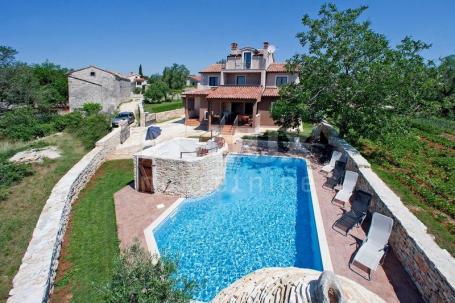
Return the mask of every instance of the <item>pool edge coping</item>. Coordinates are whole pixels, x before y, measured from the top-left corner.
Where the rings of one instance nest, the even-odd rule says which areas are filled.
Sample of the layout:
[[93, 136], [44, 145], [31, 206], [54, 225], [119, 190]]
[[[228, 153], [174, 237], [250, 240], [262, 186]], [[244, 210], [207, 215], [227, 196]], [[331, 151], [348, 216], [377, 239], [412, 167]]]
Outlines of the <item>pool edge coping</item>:
[[[313, 170], [308, 159], [301, 157], [294, 157], [274, 155], [259, 155], [262, 156], [288, 158], [297, 158], [305, 161], [310, 189], [314, 219], [315, 221], [319, 247], [323, 270], [329, 270], [333, 272], [333, 268], [325, 230], [320, 209], [319, 202], [316, 191], [315, 183], [313, 177]], [[156, 219], [148, 226], [144, 230], [144, 234], [148, 250], [150, 254], [160, 256], [159, 250], [154, 235], [154, 229], [170, 216], [186, 198], [180, 197], [172, 204]], [[232, 155], [243, 155], [258, 156], [258, 154], [246, 153], [228, 153]]]
[[160, 256], [159, 250], [153, 233], [154, 229], [158, 226], [172, 214], [177, 208], [186, 198], [180, 197], [182, 198], [179, 198], [173, 203], [157, 218], [149, 225], [143, 230], [148, 250], [150, 254]]

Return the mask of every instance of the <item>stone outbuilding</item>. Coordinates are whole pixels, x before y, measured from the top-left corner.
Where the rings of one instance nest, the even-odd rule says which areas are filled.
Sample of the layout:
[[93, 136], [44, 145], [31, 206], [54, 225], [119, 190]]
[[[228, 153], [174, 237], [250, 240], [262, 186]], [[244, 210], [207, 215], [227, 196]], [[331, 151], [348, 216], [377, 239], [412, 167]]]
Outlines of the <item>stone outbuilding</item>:
[[71, 111], [81, 107], [86, 103], [98, 103], [102, 105], [102, 110], [105, 112], [112, 113], [122, 102], [126, 102], [132, 90], [132, 85], [129, 78], [118, 73], [110, 71], [92, 65], [90, 66], [76, 70], [68, 74], [69, 105]]
[[152, 193], [159, 192], [172, 195], [187, 197], [194, 197], [209, 193], [217, 189], [223, 181], [225, 172], [224, 158], [223, 154], [228, 147], [222, 142], [210, 141], [202, 143], [198, 139], [188, 138], [174, 138], [174, 139], [161, 143], [153, 147], [140, 151], [133, 156], [135, 171], [135, 189], [142, 192]]

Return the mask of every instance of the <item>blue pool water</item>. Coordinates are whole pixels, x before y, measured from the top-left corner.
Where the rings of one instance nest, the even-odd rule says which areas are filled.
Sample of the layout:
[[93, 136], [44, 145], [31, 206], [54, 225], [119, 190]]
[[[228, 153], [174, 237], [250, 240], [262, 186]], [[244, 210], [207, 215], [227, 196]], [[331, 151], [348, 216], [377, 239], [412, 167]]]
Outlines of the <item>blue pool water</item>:
[[179, 262], [178, 274], [194, 281], [199, 285], [194, 300], [209, 301], [221, 290], [239, 278], [255, 270], [266, 267], [284, 267], [293, 266], [323, 270], [307, 175], [306, 162], [301, 159], [263, 156], [236, 156], [228, 156], [225, 181], [217, 191], [203, 197], [187, 199], [153, 232], [161, 254], [170, 257], [176, 257]]

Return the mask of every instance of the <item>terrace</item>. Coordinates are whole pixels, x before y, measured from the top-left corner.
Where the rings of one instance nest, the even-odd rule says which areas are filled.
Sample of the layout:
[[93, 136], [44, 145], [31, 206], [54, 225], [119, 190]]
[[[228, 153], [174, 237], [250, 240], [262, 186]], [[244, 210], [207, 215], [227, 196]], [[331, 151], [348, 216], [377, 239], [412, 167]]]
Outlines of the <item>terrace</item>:
[[[388, 302], [423, 302], [421, 295], [408, 274], [397, 258], [393, 250], [387, 254], [384, 264], [378, 268], [370, 282], [356, 273], [350, 270], [348, 264], [362, 241], [366, 236], [370, 223], [367, 219], [362, 226], [354, 228], [346, 237], [332, 229], [332, 224], [340, 217], [343, 212], [341, 208], [334, 205], [331, 202], [336, 192], [331, 190], [323, 189], [323, 184], [327, 177], [319, 171], [322, 167], [317, 154], [311, 153], [297, 155], [289, 153], [278, 152], [273, 148], [268, 150], [253, 148], [238, 143], [230, 145], [230, 151], [239, 152], [269, 154], [276, 154], [294, 157], [305, 157], [308, 161], [308, 169], [312, 176], [317, 195], [317, 199], [321, 214], [325, 236], [327, 243], [334, 272], [338, 275], [348, 278], [358, 283]], [[168, 216], [175, 211], [181, 201], [178, 196], [170, 196], [159, 193], [151, 194], [140, 193], [134, 190], [129, 185], [114, 195], [115, 199], [118, 233], [121, 246], [126, 247], [137, 237], [145, 249], [151, 249], [147, 245], [145, 230], [151, 225], [156, 226]]]

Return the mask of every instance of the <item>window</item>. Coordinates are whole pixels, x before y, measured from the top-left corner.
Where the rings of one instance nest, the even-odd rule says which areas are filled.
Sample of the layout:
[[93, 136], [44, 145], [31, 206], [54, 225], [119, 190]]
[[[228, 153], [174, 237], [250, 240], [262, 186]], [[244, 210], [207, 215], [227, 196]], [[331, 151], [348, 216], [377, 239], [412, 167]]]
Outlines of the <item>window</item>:
[[251, 52], [244, 52], [244, 65], [246, 69], [250, 69], [251, 67]]
[[287, 84], [288, 77], [286, 76], [277, 76], [276, 79], [276, 86], [281, 86]]
[[237, 76], [236, 79], [236, 85], [246, 85], [246, 76]]
[[97, 74], [93, 71], [91, 71], [90, 74], [90, 76], [95, 77], [96, 75]]
[[209, 78], [209, 86], [216, 86], [220, 85], [217, 83], [219, 83], [218, 81], [218, 77], [214, 76], [210, 77]]

